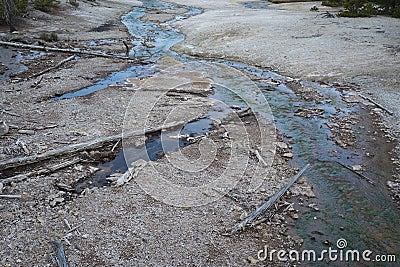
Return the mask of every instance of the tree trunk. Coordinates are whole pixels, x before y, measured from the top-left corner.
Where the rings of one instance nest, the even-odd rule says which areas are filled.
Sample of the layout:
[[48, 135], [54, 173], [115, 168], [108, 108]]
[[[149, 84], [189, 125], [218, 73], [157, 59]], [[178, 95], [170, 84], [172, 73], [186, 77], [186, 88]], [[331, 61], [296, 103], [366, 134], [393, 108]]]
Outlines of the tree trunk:
[[13, 25], [13, 17], [16, 9], [15, 6], [14, 0], [1, 0], [2, 4], [4, 8], [4, 13], [6, 22], [9, 26], [10, 28], [10, 32], [12, 32], [16, 30], [14, 26]]

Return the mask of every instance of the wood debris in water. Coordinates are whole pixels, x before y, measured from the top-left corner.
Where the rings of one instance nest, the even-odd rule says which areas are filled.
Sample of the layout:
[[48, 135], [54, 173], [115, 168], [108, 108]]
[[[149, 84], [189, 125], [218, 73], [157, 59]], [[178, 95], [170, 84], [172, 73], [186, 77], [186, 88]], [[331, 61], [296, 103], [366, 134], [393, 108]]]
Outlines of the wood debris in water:
[[310, 165], [311, 164], [307, 164], [304, 168], [297, 173], [292, 179], [292, 180], [283, 187], [282, 186], [281, 190], [274, 194], [269, 200], [259, 207], [249, 215], [242, 221], [235, 226], [232, 230], [230, 234], [231, 235], [232, 235], [240, 231], [244, 230], [247, 225], [252, 223], [258, 216], [264, 212], [276, 202], [302, 175], [307, 169]]

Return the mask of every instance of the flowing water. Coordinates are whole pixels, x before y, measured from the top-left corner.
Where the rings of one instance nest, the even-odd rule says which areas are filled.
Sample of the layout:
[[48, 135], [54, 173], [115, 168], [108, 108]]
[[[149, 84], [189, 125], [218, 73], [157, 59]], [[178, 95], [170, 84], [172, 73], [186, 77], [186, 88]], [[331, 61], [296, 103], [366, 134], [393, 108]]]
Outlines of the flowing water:
[[[297, 234], [304, 239], [304, 248], [320, 251], [326, 247], [321, 243], [326, 242], [336, 249], [336, 240], [343, 238], [347, 240], [349, 249], [371, 250], [375, 253], [400, 254], [400, 229], [398, 225], [400, 218], [398, 207], [392, 202], [385, 184], [393, 173], [393, 165], [389, 156], [395, 144], [386, 142], [381, 132], [371, 123], [371, 115], [358, 104], [347, 104], [342, 98], [346, 91], [340, 92], [332, 87], [304, 81], [304, 85], [315, 89], [317, 93], [330, 101], [317, 102], [313, 100], [307, 100], [299, 96], [284, 84], [271, 85], [256, 81], [266, 98], [272, 110], [277, 128], [287, 142], [292, 144], [294, 157], [291, 161], [292, 165], [299, 168], [310, 162], [313, 166], [304, 174], [312, 183], [316, 194], [319, 210], [305, 209], [296, 224]], [[217, 60], [207, 60], [195, 59], [169, 51], [174, 44], [183, 40], [184, 36], [169, 25], [172, 21], [159, 25], [153, 23], [140, 21], [140, 17], [145, 14], [146, 9], [177, 9], [174, 5], [154, 0], [143, 2], [143, 7], [137, 8], [123, 17], [123, 23], [127, 26], [130, 33], [137, 38], [135, 56], [145, 56], [155, 60], [166, 55], [172, 56], [184, 62], [189, 62], [195, 69], [197, 62], [200, 69], [204, 62], [218, 63], [233, 67], [243, 72], [264, 80], [278, 79], [284, 81], [288, 78], [276, 73], [240, 63]], [[356, 115], [363, 121], [351, 127], [357, 134], [357, 144], [353, 147], [343, 149], [330, 139], [331, 132], [327, 125], [332, 117], [347, 117]], [[71, 94], [62, 96], [57, 99], [87, 95], [103, 88], [116, 81], [122, 82], [127, 77], [149, 76], [153, 74], [150, 66], [141, 66], [114, 73], [109, 77], [90, 87]], [[171, 146], [161, 148], [159, 135], [150, 137], [145, 145], [149, 149], [150, 155], [144, 154], [145, 148], [135, 148], [139, 158], [155, 160], [165, 152], [187, 144], [171, 140]], [[94, 177], [103, 181], [107, 173], [126, 170], [125, 160], [120, 152], [115, 160], [100, 166], [109, 171]], [[186, 125], [184, 130], [193, 135], [200, 134], [212, 128], [207, 117], [205, 121], [193, 122]], [[337, 162], [350, 166], [360, 164], [366, 167], [365, 175], [375, 182], [372, 184], [339, 164]], [[295, 115], [298, 108], [305, 109], [320, 108], [322, 116], [314, 116], [307, 118]], [[189, 9], [188, 13], [176, 17], [173, 21], [201, 12], [197, 9]], [[242, 105], [240, 99], [231, 98], [230, 104]], [[366, 152], [373, 153], [372, 157], [366, 156]], [[143, 40], [148, 41], [147, 45], [143, 46]], [[217, 94], [223, 94], [223, 91], [218, 91]], [[215, 113], [207, 115], [215, 117]], [[230, 97], [224, 95], [225, 100]], [[377, 132], [375, 136], [370, 133]], [[200, 123], [201, 127], [195, 124]]]

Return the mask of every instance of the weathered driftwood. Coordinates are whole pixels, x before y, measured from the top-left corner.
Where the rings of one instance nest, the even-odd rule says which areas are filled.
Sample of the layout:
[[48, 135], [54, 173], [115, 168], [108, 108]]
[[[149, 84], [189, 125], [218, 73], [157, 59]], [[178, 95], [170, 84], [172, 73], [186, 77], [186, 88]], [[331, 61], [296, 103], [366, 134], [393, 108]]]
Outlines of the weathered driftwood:
[[53, 70], [58, 68], [65, 63], [74, 59], [75, 57], [76, 56], [71, 56], [67, 58], [59, 62], [59, 63], [52, 67], [46, 69], [38, 73], [32, 75], [28, 78], [32, 78], [37, 77], [46, 73]]
[[0, 198], [14, 199], [18, 199], [22, 197], [21, 195], [0, 195]]
[[30, 177], [47, 174], [51, 173], [55, 171], [75, 164], [81, 161], [81, 159], [77, 158], [71, 160], [65, 161], [55, 165], [40, 169], [36, 171], [32, 171], [27, 173], [16, 175], [8, 178], [2, 179], [0, 179], [1, 182], [6, 184], [9, 183], [14, 182], [14, 183], [23, 181]]
[[54, 247], [56, 251], [56, 255], [54, 257], [53, 255], [53, 260], [54, 260], [58, 267], [68, 267], [68, 265], [64, 250], [62, 243], [58, 241], [54, 242], [53, 243]]
[[74, 232], [76, 230], [80, 227], [81, 227], [82, 224], [80, 224], [74, 227], [70, 227], [70, 228], [67, 232], [67, 234], [70, 233]]
[[71, 226], [67, 219], [64, 219], [64, 222], [68, 228], [67, 234], [72, 233], [74, 231], [76, 231], [77, 234], [80, 235], [80, 233], [78, 229], [81, 225], [82, 227], [82, 224], [80, 224], [74, 227]]
[[254, 152], [256, 156], [260, 163], [261, 162], [265, 167], [269, 167], [267, 163], [265, 161], [261, 155], [258, 150], [255, 150]]
[[360, 97], [361, 97], [366, 100], [372, 103], [379, 108], [385, 111], [390, 115], [392, 116], [394, 113], [391, 111], [387, 109], [380, 104], [376, 102], [372, 99], [368, 97], [361, 94], [360, 93]]
[[265, 211], [272, 205], [290, 188], [306, 170], [310, 165], [311, 164], [308, 164], [294, 176], [290, 182], [283, 187], [266, 202], [254, 211], [241, 222], [236, 225], [232, 230], [230, 234], [234, 234], [242, 230], [246, 227], [246, 225], [250, 224], [261, 214]]
[[40, 154], [23, 157], [19, 157], [6, 160], [0, 162], [0, 169], [4, 170], [18, 167], [35, 163], [52, 158], [62, 156], [69, 154], [69, 155], [86, 150], [91, 150], [103, 146], [105, 143], [114, 142], [121, 139], [123, 137], [139, 136], [144, 134], [148, 134], [160, 131], [164, 129], [174, 128], [178, 126], [182, 125], [186, 122], [181, 121], [177, 122], [173, 122], [159, 127], [144, 129], [146, 130], [138, 130], [127, 132], [126, 133], [98, 138], [93, 140], [81, 143], [71, 145], [51, 150]]
[[64, 53], [75, 54], [84, 55], [88, 55], [107, 58], [111, 58], [127, 60], [132, 60], [131, 58], [124, 56], [117, 55], [113, 54], [108, 54], [101, 52], [97, 51], [93, 51], [76, 49], [67, 49], [63, 48], [49, 47], [33, 45], [19, 43], [0, 41], [0, 45], [26, 49], [38, 50], [43, 51], [48, 51]]
[[128, 169], [115, 183], [114, 186], [117, 187], [121, 186], [127, 183], [131, 180], [137, 177], [139, 173], [147, 164], [147, 163], [145, 160], [141, 159], [132, 164], [133, 166], [133, 167]]
[[121, 140], [120, 138], [114, 145], [111, 150], [111, 152], [115, 152], [114, 151], [119, 144]]

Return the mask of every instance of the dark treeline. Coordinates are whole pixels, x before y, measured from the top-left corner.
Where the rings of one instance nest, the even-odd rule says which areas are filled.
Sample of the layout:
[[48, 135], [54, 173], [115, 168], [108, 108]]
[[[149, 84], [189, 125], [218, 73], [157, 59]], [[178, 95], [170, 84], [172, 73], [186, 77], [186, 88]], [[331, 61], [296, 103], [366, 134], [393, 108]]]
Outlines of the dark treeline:
[[400, 18], [400, 0], [328, 0], [322, 2], [323, 5], [332, 6], [342, 6], [346, 9], [342, 12], [338, 14], [341, 16], [352, 17], [366, 17], [378, 15], [386, 15], [398, 18]]
[[[0, 22], [8, 24], [10, 27], [10, 32], [15, 30], [14, 26], [15, 20], [14, 22], [15, 17], [20, 16], [26, 13], [29, 6], [36, 9], [44, 11], [48, 11], [52, 7], [57, 5], [61, 1], [55, 0], [0, 0]], [[77, 0], [68, 0], [69, 4], [76, 7], [79, 5]], [[91, 1], [96, 1], [94, 0], [88, 0]]]

